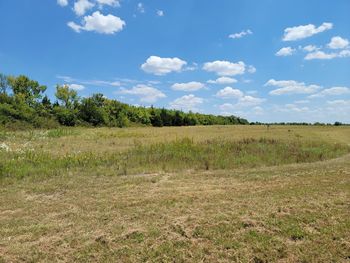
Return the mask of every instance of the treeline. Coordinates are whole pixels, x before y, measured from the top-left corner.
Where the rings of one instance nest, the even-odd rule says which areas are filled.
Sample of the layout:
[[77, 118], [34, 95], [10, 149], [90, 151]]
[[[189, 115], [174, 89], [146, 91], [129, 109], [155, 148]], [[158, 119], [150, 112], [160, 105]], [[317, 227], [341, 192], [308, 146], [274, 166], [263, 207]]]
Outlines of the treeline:
[[53, 128], [60, 125], [69, 126], [75, 126], [79, 125], [90, 126], [98, 126], [121, 127], [140, 125], [161, 127], [162, 126], [181, 126], [204, 125], [217, 125], [250, 124], [247, 120], [234, 116], [219, 116], [189, 112], [187, 113], [177, 110], [162, 109], [151, 107], [150, 108], [133, 106], [114, 100], [109, 99], [98, 93], [86, 98], [79, 97], [76, 91], [70, 88], [66, 85], [57, 85], [55, 95], [56, 99], [53, 103], [45, 93], [47, 87], [23, 75], [17, 76], [7, 76], [0, 73], [0, 125], [9, 128], [25, 128], [29, 127], [42, 128]]
[[332, 124], [331, 123], [313, 122], [315, 123], [300, 122], [281, 122], [269, 123], [255, 122], [251, 122], [250, 125], [284, 125], [301, 126], [349, 126], [350, 124], [343, 123], [338, 121], [337, 121]]

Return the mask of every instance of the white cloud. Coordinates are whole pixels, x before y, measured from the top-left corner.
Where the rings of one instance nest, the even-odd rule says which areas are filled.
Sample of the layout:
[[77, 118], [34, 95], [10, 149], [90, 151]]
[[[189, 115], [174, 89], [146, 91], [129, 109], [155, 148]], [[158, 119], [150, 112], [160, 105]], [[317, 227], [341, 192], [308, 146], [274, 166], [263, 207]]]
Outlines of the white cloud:
[[77, 32], [79, 33], [82, 29], [83, 27], [79, 25], [72, 21], [71, 21], [67, 23], [68, 26], [76, 32]]
[[184, 83], [176, 83], [172, 85], [172, 89], [174, 90], [183, 91], [196, 91], [201, 89], [205, 87], [206, 86], [202, 83], [193, 81], [192, 82]]
[[76, 84], [68, 84], [69, 88], [77, 91], [80, 91], [85, 89], [85, 86], [84, 85]]
[[141, 65], [141, 69], [147, 73], [151, 73], [157, 75], [165, 75], [172, 72], [180, 72], [187, 63], [187, 62], [180, 59], [176, 57], [172, 58], [163, 58], [156, 56], [150, 56], [146, 61], [145, 63]]
[[344, 87], [330, 87], [332, 88], [325, 89], [320, 92], [316, 94], [310, 95], [309, 98], [315, 98], [329, 96], [337, 96], [346, 94], [350, 94], [350, 88]]
[[277, 52], [276, 53], [275, 55], [278, 56], [291, 56], [295, 51], [296, 50], [290, 47], [284, 47], [282, 48]]
[[332, 38], [330, 43], [327, 46], [332, 49], [343, 49], [348, 47], [349, 45], [349, 41], [346, 39], [341, 38], [340, 36], [337, 36]]
[[331, 23], [323, 23], [321, 26], [317, 27], [316, 26], [312, 24], [304, 25], [293, 27], [285, 28], [284, 33], [283, 41], [293, 41], [302, 39], [306, 38], [333, 28], [333, 24]]
[[327, 101], [327, 104], [334, 106], [348, 106], [346, 107], [350, 108], [350, 100], [335, 100], [331, 101]]
[[87, 11], [95, 6], [95, 4], [91, 2], [88, 1], [90, 0], [77, 0], [74, 4], [74, 5], [73, 9], [76, 14], [76, 15], [80, 16], [84, 15], [86, 11]]
[[161, 17], [164, 16], [164, 11], [160, 10], [157, 10], [157, 15]]
[[191, 66], [188, 66], [183, 69], [183, 71], [194, 71], [198, 69], [198, 64], [194, 62], [193, 62]]
[[240, 98], [244, 96], [244, 93], [238, 89], [234, 89], [231, 87], [226, 87], [223, 89], [219, 90], [216, 94], [216, 96], [221, 98], [223, 99]]
[[307, 104], [311, 102], [308, 100], [298, 100], [293, 102], [296, 104]]
[[271, 95], [275, 95], [296, 94], [309, 94], [317, 92], [321, 87], [317, 85], [307, 85], [306, 86], [304, 82], [299, 82], [292, 80], [287, 80], [277, 81], [273, 79], [271, 79], [263, 86], [271, 86], [278, 87], [278, 89], [273, 90], [268, 93]]
[[137, 6], [137, 8], [138, 12], [143, 13], [145, 13], [145, 9], [143, 3], [139, 2]]
[[244, 108], [250, 107], [254, 107], [258, 108], [254, 110], [261, 112], [262, 112], [262, 108], [257, 106], [261, 104], [265, 101], [265, 99], [249, 96], [242, 96], [242, 97], [238, 99], [238, 102], [234, 104], [230, 103], [225, 103], [221, 105], [219, 105], [219, 109], [224, 112], [229, 114], [230, 111], [234, 110], [238, 110]]
[[68, 0], [57, 0], [57, 4], [63, 7], [67, 6], [68, 4]]
[[140, 97], [140, 102], [152, 103], [156, 102], [159, 99], [167, 97], [164, 93], [157, 89], [153, 87], [141, 84], [139, 84], [130, 89], [122, 89], [117, 93], [133, 95]]
[[230, 34], [228, 37], [234, 39], [238, 39], [244, 37], [244, 36], [253, 34], [253, 32], [252, 31], [248, 29], [248, 30], [243, 31], [239, 33]]
[[121, 86], [121, 83], [119, 81], [115, 81], [97, 80], [82, 80], [73, 78], [69, 76], [62, 76], [58, 75], [57, 78], [62, 80], [68, 83], [74, 83], [72, 82], [78, 83], [83, 85], [102, 86], [109, 86], [116, 87]]
[[256, 72], [256, 68], [254, 66], [250, 65], [250, 67], [249, 65], [247, 71], [252, 74]]
[[316, 47], [318, 46], [312, 45], [308, 45], [302, 48], [304, 50], [302, 51], [311, 52], [316, 51], [320, 49], [321, 48]]
[[221, 84], [223, 85], [235, 83], [238, 81], [236, 79], [228, 77], [220, 77], [215, 80], [208, 80], [207, 83], [214, 84]]
[[327, 60], [332, 59], [338, 57], [338, 54], [334, 53], [326, 53], [322, 51], [314, 51], [316, 52], [309, 53], [306, 55], [304, 59], [307, 60], [315, 60], [313, 59]]
[[186, 95], [176, 99], [172, 102], [170, 103], [170, 107], [176, 109], [187, 111], [191, 111], [190, 110], [194, 111], [198, 111], [197, 107], [203, 103], [204, 101], [204, 99], [196, 96], [192, 94], [188, 95]]
[[338, 55], [338, 57], [350, 57], [350, 50], [345, 50], [341, 51]]
[[[301, 113], [302, 112], [308, 112], [310, 109], [309, 108], [304, 106], [305, 107], [300, 107], [294, 104], [286, 104], [285, 107], [285, 111], [289, 111]], [[283, 112], [283, 109], [282, 110]]]
[[101, 6], [105, 5], [119, 7], [120, 5], [120, 4], [119, 0], [96, 0], [99, 5]]
[[220, 105], [219, 104], [219, 109], [224, 112], [229, 114], [228, 112], [230, 112], [230, 111], [235, 109], [234, 104], [229, 103], [225, 103]]
[[250, 107], [254, 106], [259, 105], [266, 100], [264, 99], [255, 97], [247, 95], [248, 96], [245, 96], [241, 97], [236, 105], [236, 107], [240, 108], [243, 107]]
[[229, 76], [240, 75], [245, 73], [246, 67], [245, 63], [241, 61], [236, 63], [234, 63], [227, 61], [215, 61], [211, 62], [204, 63], [203, 70], [210, 72], [215, 72], [217, 75], [222, 76]]
[[102, 14], [98, 11], [96, 11], [90, 16], [86, 16], [83, 18], [82, 25], [79, 25], [73, 22], [69, 22], [67, 25], [77, 32], [81, 32], [82, 30], [87, 31], [94, 31], [98, 33], [107, 34], [113, 34], [122, 30], [125, 25], [125, 22], [118, 17], [115, 16], [110, 14], [106, 15], [106, 16]]

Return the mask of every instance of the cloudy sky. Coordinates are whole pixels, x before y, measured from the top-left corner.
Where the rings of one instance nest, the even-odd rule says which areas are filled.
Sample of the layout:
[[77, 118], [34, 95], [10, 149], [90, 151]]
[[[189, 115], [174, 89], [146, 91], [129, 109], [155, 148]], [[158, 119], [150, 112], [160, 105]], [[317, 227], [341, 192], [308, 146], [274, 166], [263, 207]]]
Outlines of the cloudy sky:
[[48, 94], [53, 98], [56, 84], [68, 84], [83, 97], [99, 92], [111, 98], [135, 105], [165, 107], [209, 113], [241, 116], [253, 121], [265, 121], [350, 122], [350, 1], [346, 0], [225, 0], [215, 1], [193, 0], [44, 0], [0, 0], [0, 26], [1, 30], [0, 47], [0, 72], [7, 74], [25, 74], [48, 86]]

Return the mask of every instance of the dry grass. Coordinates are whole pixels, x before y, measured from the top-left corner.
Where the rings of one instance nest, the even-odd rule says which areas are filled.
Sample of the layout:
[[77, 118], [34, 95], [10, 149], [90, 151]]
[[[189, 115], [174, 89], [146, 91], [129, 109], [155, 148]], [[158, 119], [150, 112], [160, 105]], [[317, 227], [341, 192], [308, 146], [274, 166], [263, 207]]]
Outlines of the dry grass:
[[[0, 262], [179, 262], [349, 262], [350, 255], [350, 154], [339, 158], [318, 162], [281, 165], [277, 166], [208, 171], [191, 171], [117, 176], [113, 166], [103, 165], [93, 166], [88, 169], [81, 167], [73, 169], [59, 170], [60, 176], [42, 177], [31, 176], [3, 185], [0, 191]], [[150, 129], [76, 129], [61, 136], [41, 136], [19, 133], [8, 135], [3, 141], [12, 148], [19, 147], [31, 136], [31, 148], [45, 150], [54, 156], [63, 156], [68, 152], [75, 151], [90, 152], [93, 148], [96, 153], [120, 151], [134, 147], [134, 139], [139, 138], [144, 145], [191, 137], [196, 142], [224, 138], [236, 141], [246, 138], [272, 138], [283, 141], [300, 140], [323, 141], [346, 144], [350, 144], [350, 129], [330, 127], [274, 127], [268, 131], [263, 127], [219, 127], [206, 127]]]

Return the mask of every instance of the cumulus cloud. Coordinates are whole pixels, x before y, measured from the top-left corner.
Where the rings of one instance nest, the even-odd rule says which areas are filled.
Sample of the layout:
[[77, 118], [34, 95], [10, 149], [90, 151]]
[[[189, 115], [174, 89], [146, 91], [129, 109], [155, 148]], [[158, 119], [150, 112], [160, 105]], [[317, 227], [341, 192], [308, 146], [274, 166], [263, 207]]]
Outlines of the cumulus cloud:
[[237, 80], [233, 78], [227, 77], [220, 77], [215, 80], [208, 80], [207, 83], [212, 84], [220, 84], [225, 85], [235, 83], [237, 82]]
[[115, 7], [119, 7], [120, 5], [120, 4], [119, 0], [96, 0], [99, 5], [101, 6], [106, 5]]
[[206, 86], [202, 83], [193, 81], [192, 82], [182, 83], [176, 83], [172, 85], [172, 89], [174, 90], [183, 91], [196, 91], [201, 89], [205, 87]]
[[[308, 112], [310, 110], [309, 107], [303, 106], [305, 107], [300, 107], [294, 104], [286, 104], [285, 107], [285, 111], [290, 111], [300, 113], [304, 112]], [[283, 112], [283, 109], [282, 110]]]
[[241, 97], [236, 105], [237, 108], [250, 107], [254, 106], [259, 105], [265, 101], [265, 99], [261, 98], [254, 97], [252, 96], [247, 95], [242, 97]]
[[101, 14], [99, 11], [95, 11], [91, 16], [86, 16], [84, 17], [81, 25], [79, 25], [73, 22], [69, 22], [67, 25], [75, 31], [77, 32], [86, 31], [94, 31], [98, 33], [105, 34], [113, 34], [118, 32], [121, 31], [126, 24], [123, 20], [116, 16], [110, 14], [106, 15]]
[[146, 61], [145, 63], [141, 65], [141, 69], [146, 72], [149, 73], [157, 75], [165, 75], [172, 72], [180, 72], [187, 63], [187, 62], [176, 57], [172, 58], [163, 58], [156, 56], [150, 56]]
[[350, 57], [350, 50], [345, 50], [341, 51], [338, 55], [338, 57]]
[[216, 94], [216, 96], [223, 99], [240, 98], [244, 96], [244, 93], [238, 89], [235, 89], [231, 87], [226, 87], [223, 89], [219, 90]]
[[85, 86], [84, 85], [76, 84], [68, 84], [68, 87], [71, 89], [78, 91], [84, 90], [85, 88]]
[[269, 92], [270, 95], [277, 95], [298, 94], [309, 94], [317, 92], [321, 87], [317, 85], [307, 85], [303, 82], [299, 82], [292, 80], [285, 80], [277, 81], [273, 79], [271, 79], [263, 86], [268, 86], [279, 87]]
[[160, 10], [157, 10], [157, 16], [161, 16], [160, 17], [164, 16], [164, 11]]
[[314, 59], [323, 60], [328, 60], [336, 58], [339, 58], [350, 57], [350, 50], [343, 50], [337, 53], [333, 52], [331, 53], [326, 53], [322, 51], [318, 51], [310, 53], [307, 54], [304, 59], [307, 60], [316, 60]]
[[294, 41], [310, 37], [316, 34], [329, 30], [333, 28], [333, 24], [331, 23], [323, 23], [321, 26], [317, 27], [316, 26], [312, 24], [304, 25], [293, 27], [285, 28], [284, 33], [283, 41]]
[[219, 109], [224, 113], [229, 115], [232, 111], [246, 108], [250, 107], [254, 107], [253, 110], [257, 113], [261, 114], [263, 110], [259, 105], [261, 105], [265, 100], [266, 99], [249, 96], [242, 96], [242, 97], [238, 99], [237, 103], [226, 103], [219, 105]]
[[68, 4], [68, 0], [57, 0], [57, 4], [63, 7], [67, 6]]
[[349, 47], [349, 41], [346, 39], [339, 37], [341, 36], [337, 36], [332, 38], [330, 43], [327, 46], [332, 49], [343, 49]]
[[245, 73], [246, 67], [245, 63], [241, 61], [234, 63], [227, 61], [214, 61], [212, 62], [208, 62], [204, 64], [203, 69], [204, 70], [210, 72], [215, 72], [217, 75], [222, 76], [230, 76], [241, 75]]
[[153, 87], [141, 84], [139, 84], [130, 89], [122, 89], [118, 92], [121, 94], [125, 94], [134, 95], [140, 97], [140, 101], [142, 102], [149, 103], [153, 103], [157, 101], [159, 99], [167, 97], [164, 93], [157, 89]]
[[74, 4], [74, 5], [73, 9], [76, 14], [76, 15], [80, 16], [84, 15], [86, 11], [87, 11], [95, 6], [96, 5], [88, 0], [77, 0]]
[[335, 53], [326, 53], [322, 51], [315, 51], [317, 52], [313, 52], [306, 55], [304, 59], [307, 60], [315, 60], [313, 59], [327, 60], [332, 59], [337, 57], [337, 54]]
[[332, 88], [325, 89], [320, 92], [316, 94], [310, 95], [309, 98], [315, 98], [329, 96], [337, 96], [341, 95], [350, 94], [350, 88], [346, 87], [330, 87]]
[[256, 72], [256, 68], [254, 66], [250, 65], [249, 67], [248, 65], [247, 71], [252, 74]]
[[302, 48], [304, 50], [302, 51], [311, 52], [316, 51], [320, 49], [321, 48], [316, 47], [318, 46], [312, 45], [308, 45]]
[[241, 90], [232, 88], [230, 87], [226, 87], [217, 92], [216, 96], [222, 99], [235, 99], [238, 101], [237, 102], [233, 104], [229, 103], [225, 103], [219, 106], [220, 110], [225, 114], [233, 110], [243, 109], [242, 108], [258, 106], [259, 105], [265, 101], [265, 99], [251, 96], [249, 95], [245, 95]]
[[248, 30], [243, 31], [238, 33], [230, 34], [228, 37], [232, 39], [238, 39], [244, 37], [244, 36], [253, 34], [253, 32], [252, 31], [248, 29]]
[[198, 108], [196, 108], [204, 102], [204, 99], [196, 96], [192, 94], [188, 95], [186, 95], [176, 99], [170, 103], [170, 107], [172, 108], [181, 110], [186, 111], [198, 111]]
[[295, 51], [296, 50], [290, 47], [284, 47], [282, 48], [277, 52], [276, 53], [275, 55], [278, 56], [291, 56]]

